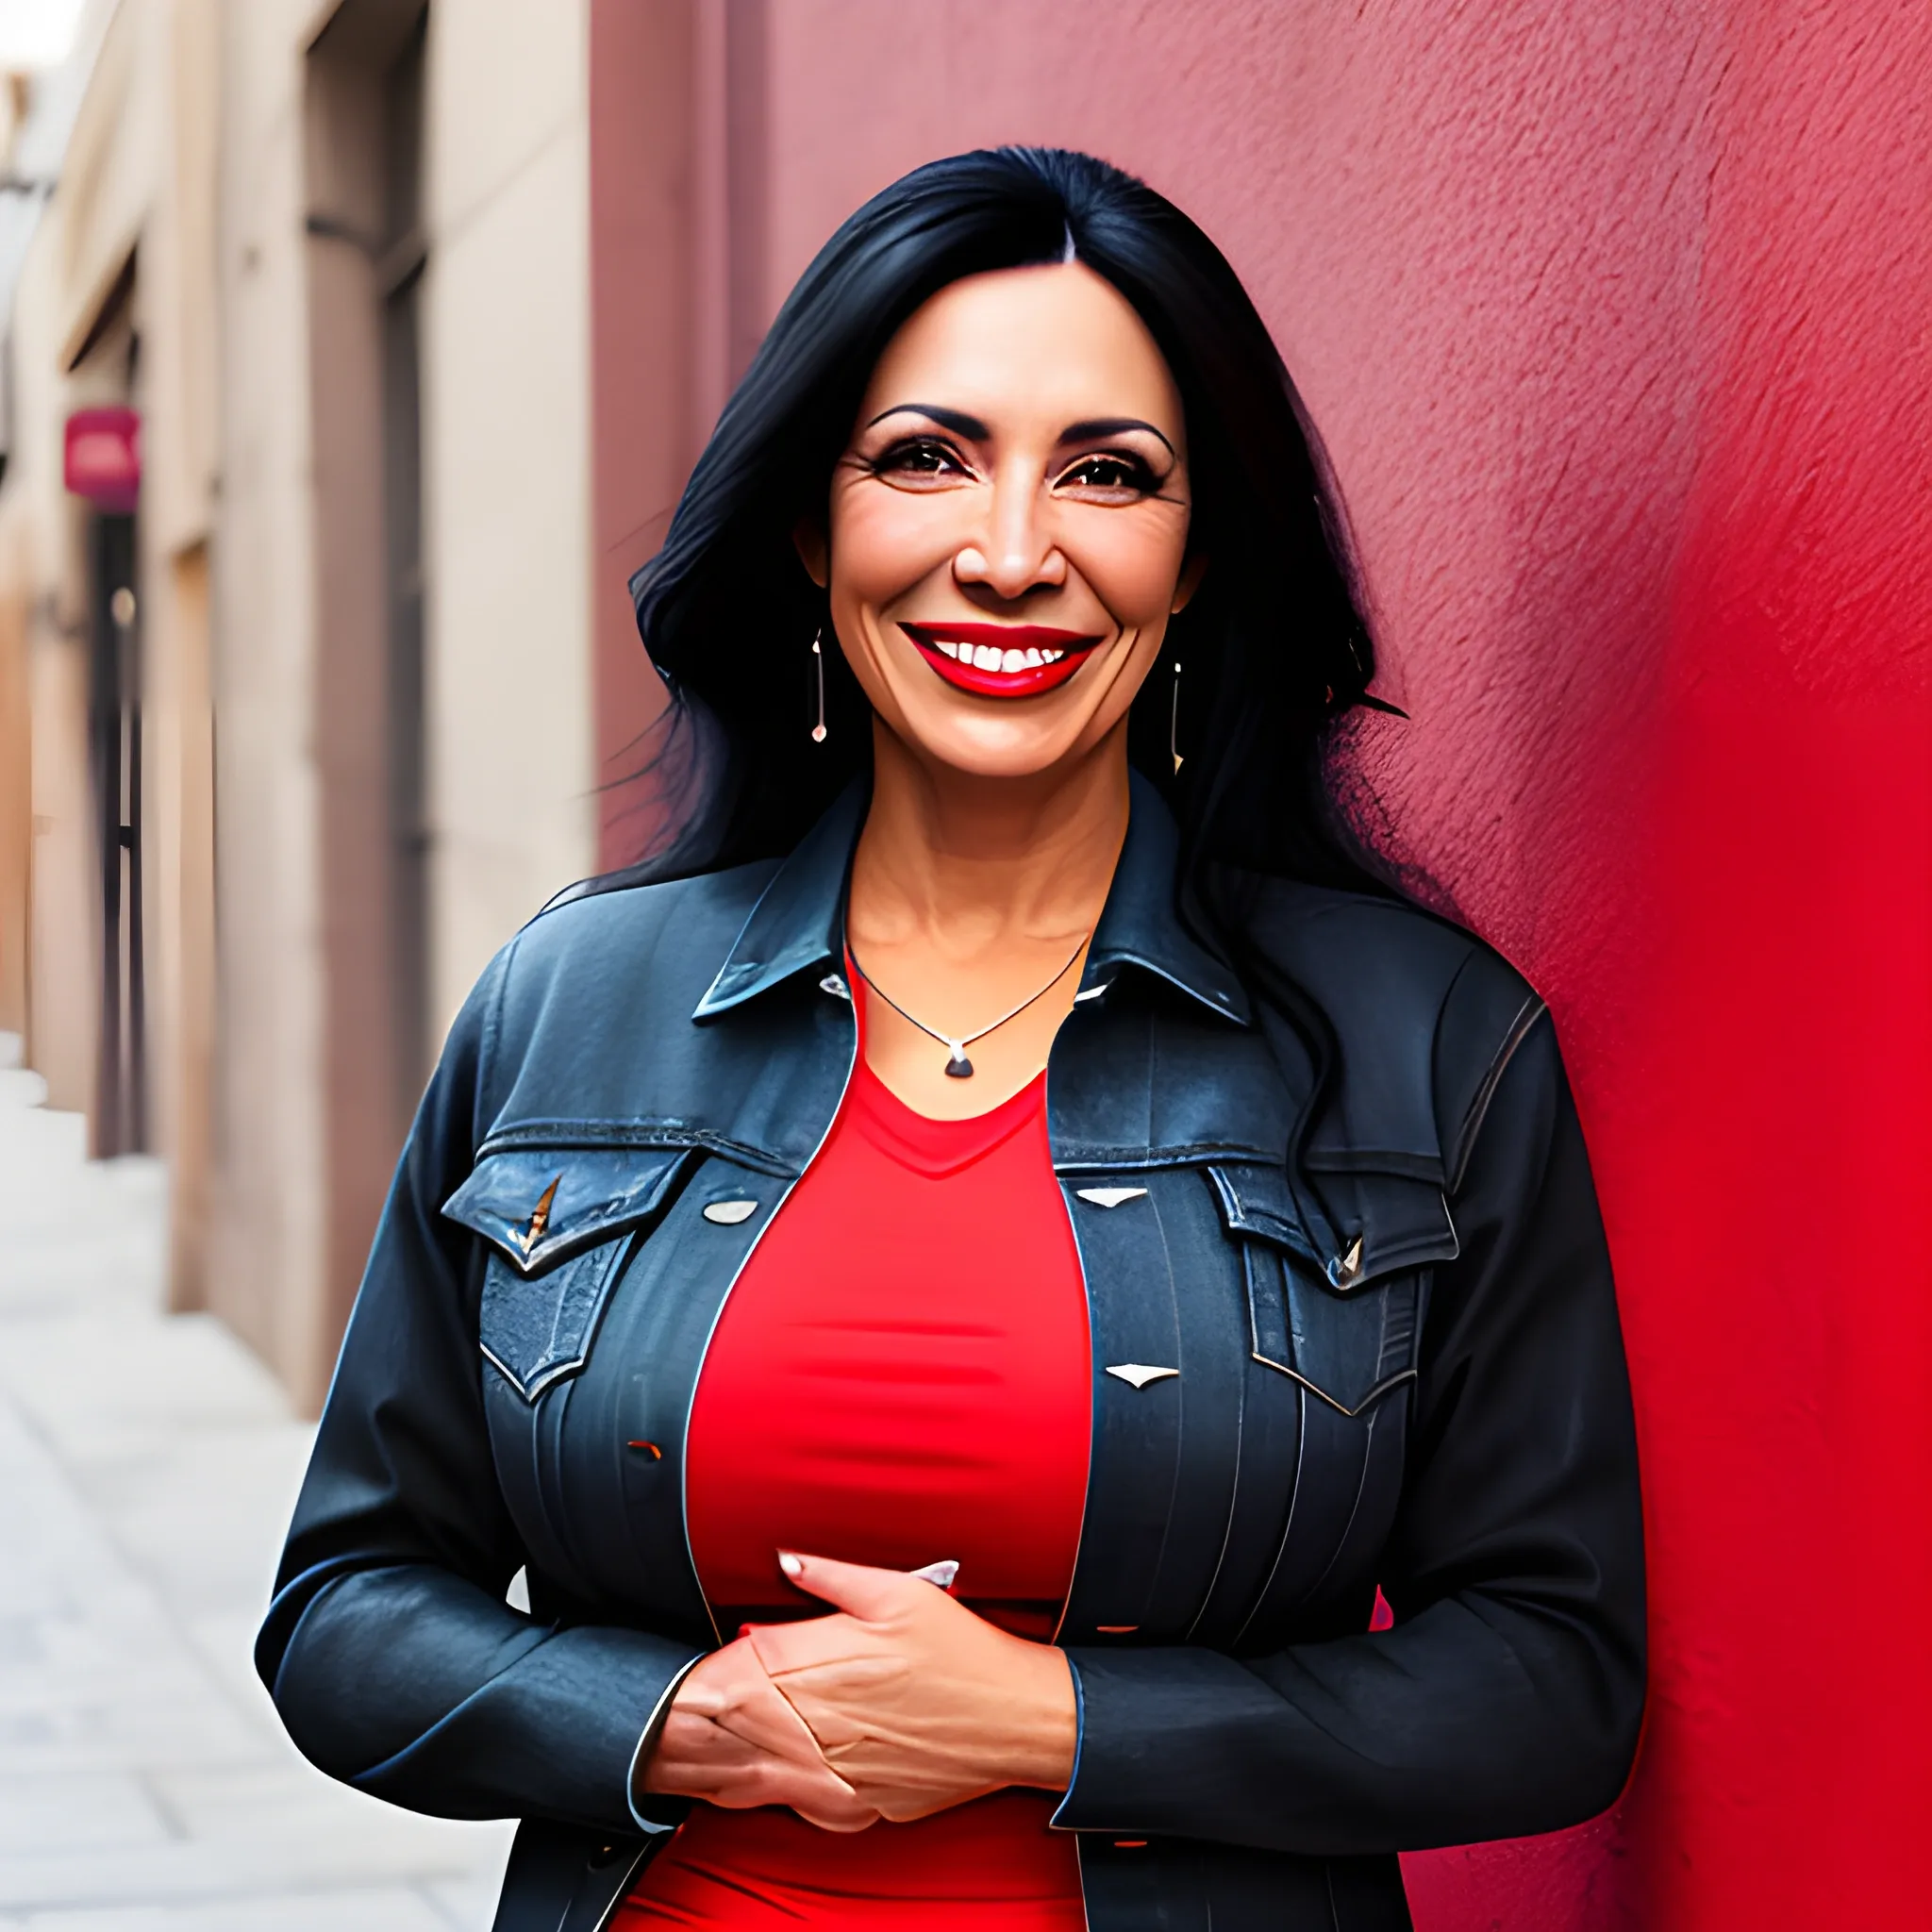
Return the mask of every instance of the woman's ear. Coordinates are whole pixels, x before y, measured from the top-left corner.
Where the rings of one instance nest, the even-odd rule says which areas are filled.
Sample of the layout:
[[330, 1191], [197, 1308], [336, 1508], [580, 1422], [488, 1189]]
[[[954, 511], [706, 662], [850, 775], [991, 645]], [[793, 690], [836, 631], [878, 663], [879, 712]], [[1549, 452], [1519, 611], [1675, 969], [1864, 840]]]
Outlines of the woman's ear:
[[792, 531], [792, 541], [803, 566], [816, 586], [823, 591], [828, 584], [828, 543], [824, 528], [817, 519], [808, 517], [800, 520]]
[[1171, 608], [1171, 615], [1177, 615], [1184, 609], [1198, 589], [1208, 564], [1206, 554], [1195, 552], [1187, 557], [1177, 582]]

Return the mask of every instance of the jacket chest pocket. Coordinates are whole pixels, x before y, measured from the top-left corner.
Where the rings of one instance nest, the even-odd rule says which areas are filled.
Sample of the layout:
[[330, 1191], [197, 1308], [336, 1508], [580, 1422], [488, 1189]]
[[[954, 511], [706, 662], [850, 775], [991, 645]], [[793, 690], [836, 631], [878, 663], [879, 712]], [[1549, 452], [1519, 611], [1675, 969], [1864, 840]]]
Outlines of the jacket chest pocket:
[[519, 1148], [486, 1155], [441, 1211], [481, 1237], [489, 1246], [479, 1310], [479, 1345], [484, 1361], [527, 1404], [584, 1367], [606, 1305], [636, 1240], [667, 1208], [691, 1157], [689, 1150], [593, 1150]]
[[1352, 1174], [1345, 1191], [1352, 1224], [1338, 1239], [1339, 1253], [1321, 1260], [1290, 1195], [1285, 1173], [1268, 1166], [1223, 1164], [1208, 1169], [1227, 1231], [1243, 1244], [1253, 1358], [1295, 1381], [1321, 1403], [1344, 1416], [1358, 1417], [1415, 1374], [1424, 1269], [1457, 1252], [1455, 1231], [1441, 1190], [1400, 1176]]
[[1244, 1647], [1271, 1648], [1291, 1631], [1303, 1636], [1359, 1627], [1400, 1495], [1406, 1452], [1407, 1390], [1415, 1378], [1430, 1265], [1457, 1253], [1455, 1232], [1440, 1190], [1404, 1176], [1357, 1174], [1335, 1190], [1331, 1208], [1341, 1224], [1337, 1254], [1320, 1258], [1279, 1167], [1224, 1164], [1208, 1172], [1227, 1232], [1241, 1244], [1252, 1374], [1297, 1392], [1299, 1425], [1291, 1497], [1270, 1561], [1230, 1637]]

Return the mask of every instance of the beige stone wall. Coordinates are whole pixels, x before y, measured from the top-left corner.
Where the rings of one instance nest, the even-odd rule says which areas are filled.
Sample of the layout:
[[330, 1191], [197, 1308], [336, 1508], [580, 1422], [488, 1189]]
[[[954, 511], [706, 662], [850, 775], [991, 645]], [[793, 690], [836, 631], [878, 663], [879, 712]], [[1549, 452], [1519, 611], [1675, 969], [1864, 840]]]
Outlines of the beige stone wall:
[[492, 953], [558, 888], [594, 870], [595, 813], [590, 658], [589, 222], [586, 8], [525, 0], [441, 0], [429, 38], [429, 257], [425, 352], [431, 807], [434, 833], [431, 1012], [445, 1025]]
[[217, 0], [147, 0], [140, 72], [147, 100], [146, 201], [137, 243], [144, 453], [139, 592], [142, 608], [145, 931], [152, 1043], [148, 1058], [154, 1144], [171, 1163], [172, 1303], [180, 1307], [206, 1306], [209, 1286], [206, 1245], [212, 1161], [212, 1068], [215, 951], [213, 659], [208, 579], [218, 497], [215, 396], [220, 325], [215, 275], [215, 136], [220, 106]]
[[[303, 221], [325, 185], [313, 132], [303, 166], [305, 52], [333, 9], [276, 1], [229, 8], [225, 169], [225, 458], [217, 635], [258, 644], [225, 669], [223, 789], [275, 802], [223, 836], [225, 1190], [244, 1216], [214, 1274], [238, 1289], [232, 1318], [250, 1326], [241, 1297], [257, 1293], [258, 1342], [305, 1401], [319, 1400], [393, 1152], [377, 1082], [350, 1064], [380, 1017], [347, 980], [361, 965], [355, 934], [379, 930], [342, 898], [357, 846], [353, 771], [379, 783], [380, 755], [338, 710], [348, 690], [315, 655], [358, 609], [376, 615], [380, 558], [352, 555], [354, 504], [318, 505], [315, 382], [329, 375], [353, 388], [369, 322], [355, 314], [357, 267], [341, 246], [304, 242]], [[566, 0], [432, 0], [426, 54], [425, 226], [422, 359], [431, 1045], [491, 954], [550, 893], [592, 866], [589, 693], [585, 81], [582, 8]], [[328, 578], [318, 574], [319, 520], [334, 534]], [[261, 723], [239, 747], [228, 721], [243, 714]], [[329, 425], [334, 460], [360, 458]], [[267, 1127], [236, 1143], [243, 1120]]]
[[[400, 1132], [373, 1008], [383, 933], [358, 855], [382, 841], [380, 722], [360, 717], [383, 624], [381, 518], [372, 510], [370, 262], [314, 228], [355, 172], [356, 143], [317, 149], [315, 42], [338, 10], [325, 0], [94, 0], [88, 34], [99, 45], [59, 190], [37, 233], [9, 319], [18, 421], [0, 504], [0, 731], [31, 748], [20, 799], [0, 796], [0, 921], [12, 878], [30, 908], [11, 982], [0, 932], [0, 1002], [10, 985], [58, 1106], [91, 1107], [98, 1018], [95, 849], [86, 750], [85, 513], [61, 489], [59, 431], [81, 401], [133, 400], [144, 418], [140, 584], [144, 671], [146, 918], [153, 1138], [171, 1163], [174, 1299], [227, 1318], [309, 1407], [320, 1400]], [[426, 239], [422, 346], [430, 858], [430, 1029], [437, 1037], [488, 957], [549, 894], [593, 866], [589, 572], [587, 74], [583, 0], [432, 0], [426, 56]], [[125, 336], [109, 331], [71, 372], [132, 251], [139, 375], [128, 389]], [[365, 418], [316, 417], [346, 395]]]
[[88, 660], [83, 513], [62, 486], [62, 426], [68, 410], [96, 402], [130, 400], [125, 350], [140, 299], [75, 367], [139, 236], [137, 179], [153, 169], [155, 116], [129, 102], [130, 76], [137, 75], [153, 28], [153, 7], [130, 0], [119, 8], [95, 0], [81, 28], [98, 79], [74, 129], [58, 216], [43, 217], [22, 271], [9, 321], [12, 392], [11, 449], [0, 507], [0, 595], [19, 612], [28, 720], [29, 886], [24, 1021], [29, 1060], [45, 1075], [54, 1107], [90, 1112], [94, 1100], [99, 995], [98, 863], [88, 746]]
[[26, 652], [27, 610], [17, 597], [0, 597], [0, 1033], [24, 1035], [27, 1024], [27, 933], [32, 846], [31, 734]]
[[328, 1353], [322, 1326], [325, 1172], [324, 1143], [315, 773], [312, 758], [313, 608], [300, 52], [317, 11], [311, 0], [230, 0], [222, 7], [222, 115], [218, 162], [221, 513], [213, 565], [220, 1002], [215, 1139], [220, 1201], [211, 1229], [210, 1305], [236, 1325], [300, 1394], [313, 1399]]
[[[131, 402], [143, 412], [146, 463], [139, 576], [142, 662], [149, 1133], [192, 1197], [206, 1194], [208, 1158], [207, 1077], [212, 978], [211, 724], [205, 575], [214, 501], [212, 375], [215, 364], [212, 133], [217, 108], [214, 0], [125, 0], [93, 9], [82, 41], [99, 47], [67, 152], [59, 192], [30, 249], [10, 316], [14, 408], [8, 475], [0, 497], [0, 599], [17, 649], [29, 724], [21, 774], [32, 804], [25, 858], [30, 891], [20, 1020], [56, 1105], [87, 1111], [94, 1100], [99, 928], [94, 804], [87, 746], [85, 513], [61, 486], [61, 427], [68, 410], [92, 402]], [[193, 1208], [177, 1200], [175, 1221], [185, 1244], [175, 1291], [183, 1303], [200, 1299]]]

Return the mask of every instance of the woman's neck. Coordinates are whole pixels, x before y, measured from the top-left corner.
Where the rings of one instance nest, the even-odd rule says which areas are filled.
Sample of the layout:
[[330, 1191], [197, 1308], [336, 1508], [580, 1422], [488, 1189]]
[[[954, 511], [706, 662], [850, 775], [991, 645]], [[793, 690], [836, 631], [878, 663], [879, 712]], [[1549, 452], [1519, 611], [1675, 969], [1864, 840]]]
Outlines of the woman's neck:
[[1070, 942], [1096, 924], [1124, 840], [1129, 806], [1124, 724], [1077, 763], [1023, 778], [985, 777], [930, 764], [917, 758], [884, 726], [875, 724], [874, 794], [855, 861], [852, 917], [855, 937], [888, 945], [923, 941], [955, 957], [1027, 942]]

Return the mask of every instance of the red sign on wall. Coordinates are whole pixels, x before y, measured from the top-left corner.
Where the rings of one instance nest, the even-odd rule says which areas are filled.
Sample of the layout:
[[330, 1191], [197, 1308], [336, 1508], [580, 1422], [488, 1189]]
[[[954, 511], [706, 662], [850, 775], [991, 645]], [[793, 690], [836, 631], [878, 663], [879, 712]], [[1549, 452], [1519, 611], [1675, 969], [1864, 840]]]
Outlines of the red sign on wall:
[[137, 411], [122, 405], [81, 409], [69, 415], [65, 425], [64, 468], [66, 489], [110, 513], [131, 513], [137, 505], [141, 476], [140, 419]]

